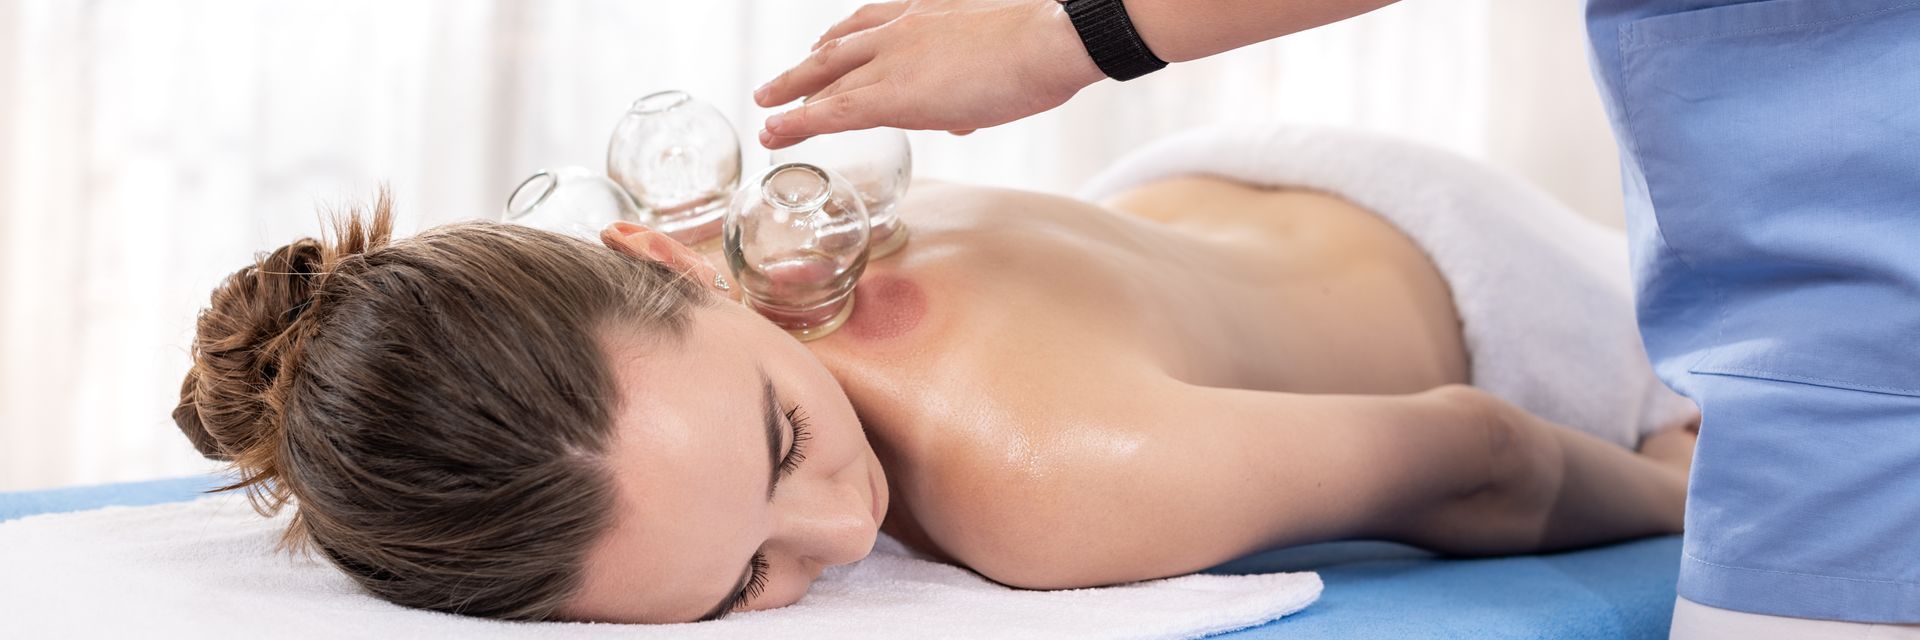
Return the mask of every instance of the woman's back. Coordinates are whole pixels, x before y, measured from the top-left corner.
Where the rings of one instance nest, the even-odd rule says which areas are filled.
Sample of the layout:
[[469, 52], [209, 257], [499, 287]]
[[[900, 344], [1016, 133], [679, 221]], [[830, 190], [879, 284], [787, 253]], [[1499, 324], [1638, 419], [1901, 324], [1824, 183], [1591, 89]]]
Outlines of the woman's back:
[[1209, 426], [1203, 415], [1176, 422], [1137, 420], [1123, 398], [1155, 378], [1208, 387], [1303, 393], [1404, 394], [1467, 381], [1467, 361], [1446, 284], [1417, 247], [1389, 224], [1343, 201], [1317, 194], [1263, 191], [1220, 180], [1193, 178], [1149, 184], [1111, 202], [1130, 216], [1075, 200], [1039, 194], [935, 183], [919, 185], [902, 208], [914, 235], [902, 252], [870, 264], [858, 290], [853, 316], [840, 332], [809, 345], [845, 387], [895, 486], [889, 531], [929, 551], [988, 523], [944, 496], [981, 494], [998, 477], [1086, 465], [1139, 437], [1170, 437]]

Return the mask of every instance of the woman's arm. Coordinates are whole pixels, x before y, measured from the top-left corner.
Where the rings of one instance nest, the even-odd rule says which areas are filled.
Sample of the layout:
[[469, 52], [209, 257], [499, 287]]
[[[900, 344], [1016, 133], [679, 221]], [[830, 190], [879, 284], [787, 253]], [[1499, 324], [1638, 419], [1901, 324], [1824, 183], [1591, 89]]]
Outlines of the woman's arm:
[[1469, 386], [1457, 390], [1499, 437], [1512, 438], [1512, 443], [1495, 447], [1501, 460], [1484, 495], [1437, 503], [1426, 518], [1401, 520], [1393, 530], [1396, 539], [1447, 553], [1466, 555], [1542, 552], [1581, 547], [1650, 535], [1678, 533], [1682, 527], [1687, 481], [1684, 469], [1606, 442], [1577, 430], [1547, 421], [1497, 397]]
[[1102, 439], [1035, 439], [1047, 464], [980, 475], [967, 494], [977, 496], [967, 533], [942, 542], [957, 558], [995, 580], [1030, 588], [1071, 588], [1189, 573], [1257, 550], [1337, 539], [1391, 539], [1453, 554], [1525, 553], [1575, 547], [1679, 530], [1685, 483], [1677, 471], [1567, 428], [1550, 424], [1472, 387], [1452, 386], [1402, 397], [1301, 395], [1168, 384], [1105, 398], [1114, 410]]

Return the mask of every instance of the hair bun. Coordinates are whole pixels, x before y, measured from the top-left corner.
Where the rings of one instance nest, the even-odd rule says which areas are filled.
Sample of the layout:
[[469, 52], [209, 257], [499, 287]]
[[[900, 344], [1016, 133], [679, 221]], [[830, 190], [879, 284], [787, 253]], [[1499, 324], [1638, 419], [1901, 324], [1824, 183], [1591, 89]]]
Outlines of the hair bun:
[[178, 427], [201, 454], [211, 459], [229, 461], [244, 473], [236, 488], [278, 478], [285, 381], [297, 367], [312, 324], [301, 320], [313, 316], [318, 294], [330, 274], [349, 258], [386, 245], [390, 234], [389, 198], [383, 192], [370, 225], [356, 212], [343, 220], [336, 217], [334, 244], [307, 237], [279, 248], [229, 276], [213, 291], [209, 307], [200, 313], [192, 348], [192, 365], [182, 384], [179, 406], [171, 413]]

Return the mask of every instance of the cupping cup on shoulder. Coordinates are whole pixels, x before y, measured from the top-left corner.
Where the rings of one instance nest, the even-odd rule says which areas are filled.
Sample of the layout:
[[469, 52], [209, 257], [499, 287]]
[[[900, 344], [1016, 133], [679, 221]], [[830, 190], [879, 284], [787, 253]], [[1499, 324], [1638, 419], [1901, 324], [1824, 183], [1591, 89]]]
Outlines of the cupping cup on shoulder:
[[859, 194], [847, 180], [826, 169], [803, 163], [778, 164], [750, 179], [733, 194], [723, 228], [723, 251], [734, 279], [742, 287], [746, 304], [802, 341], [826, 336], [843, 323], [852, 310], [854, 286], [867, 263], [870, 233], [867, 210]]
[[799, 162], [822, 167], [847, 179], [862, 199], [868, 213], [871, 227], [871, 259], [878, 259], [896, 251], [908, 241], [907, 229], [895, 210], [908, 189], [912, 174], [911, 149], [907, 136], [898, 129], [876, 128], [814, 137], [794, 146], [776, 151], [770, 156], [774, 165]]
[[578, 166], [539, 172], [522, 183], [508, 200], [506, 220], [591, 239], [610, 223], [622, 220], [641, 223], [705, 254], [721, 250], [748, 306], [802, 340], [814, 340], [835, 330], [851, 314], [854, 287], [868, 260], [898, 250], [908, 235], [895, 210], [911, 179], [911, 151], [905, 134], [891, 128], [820, 136], [773, 155], [774, 166], [741, 184], [741, 144], [730, 122], [716, 109], [679, 91], [662, 91], [637, 99], [617, 123], [607, 150], [605, 175]]
[[731, 123], [715, 108], [680, 91], [662, 91], [637, 99], [616, 126], [607, 149], [607, 174], [622, 187], [650, 214], [648, 226], [704, 253], [718, 241], [730, 194], [738, 184], [742, 170], [740, 141]]
[[523, 181], [508, 198], [504, 217], [506, 221], [596, 241], [602, 228], [616, 221], [643, 223], [646, 216], [624, 190], [603, 175], [583, 167], [564, 167], [539, 172]]
[[730, 123], [716, 109], [680, 91], [662, 91], [635, 100], [616, 125], [607, 150], [606, 175], [579, 166], [544, 170], [522, 182], [509, 198], [504, 220], [591, 239], [606, 225], [621, 220], [644, 224], [704, 253], [716, 249], [729, 195], [738, 184], [741, 168], [739, 141]]

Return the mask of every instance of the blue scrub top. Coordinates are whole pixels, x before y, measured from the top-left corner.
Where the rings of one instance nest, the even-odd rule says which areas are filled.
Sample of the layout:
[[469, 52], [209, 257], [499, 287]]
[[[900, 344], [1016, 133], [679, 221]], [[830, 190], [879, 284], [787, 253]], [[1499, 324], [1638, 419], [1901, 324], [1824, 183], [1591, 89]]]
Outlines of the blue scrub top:
[[1645, 343], [1662, 380], [1700, 404], [1703, 416], [1687, 510], [1679, 595], [1704, 605], [1763, 614], [1870, 622], [1920, 622], [1920, 0], [1588, 0], [1593, 65], [1621, 148], [1637, 309]]

